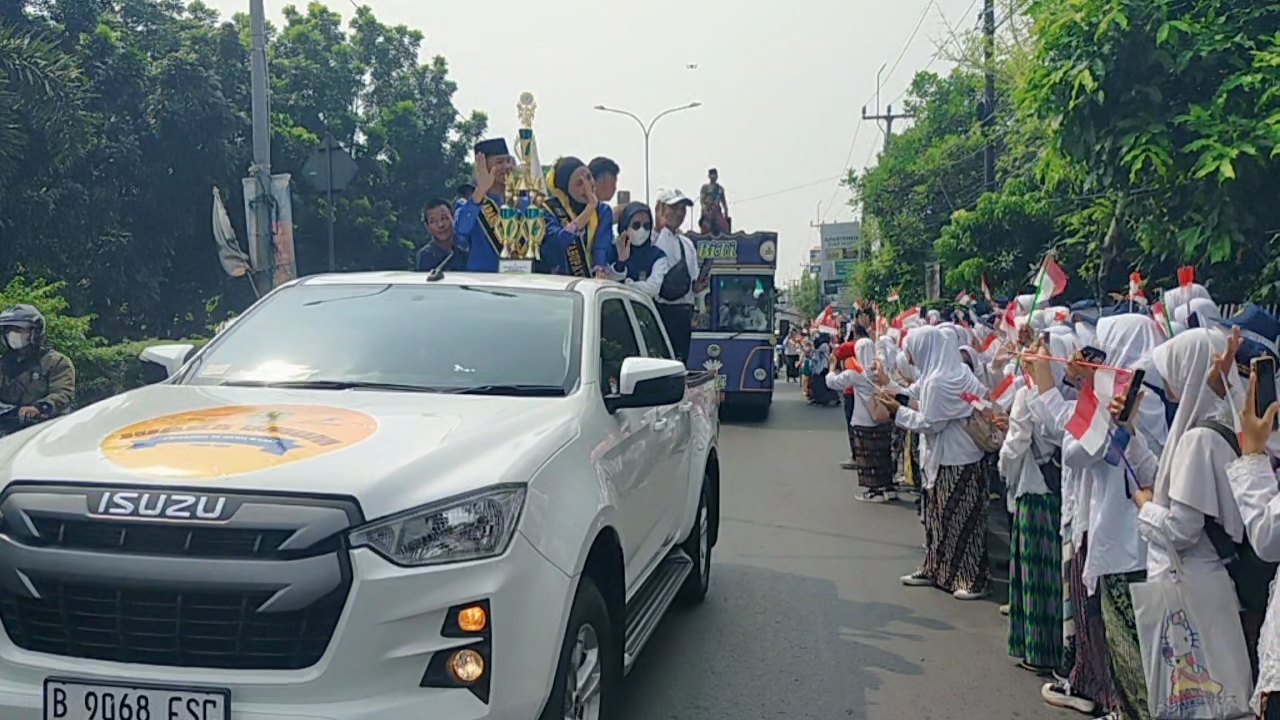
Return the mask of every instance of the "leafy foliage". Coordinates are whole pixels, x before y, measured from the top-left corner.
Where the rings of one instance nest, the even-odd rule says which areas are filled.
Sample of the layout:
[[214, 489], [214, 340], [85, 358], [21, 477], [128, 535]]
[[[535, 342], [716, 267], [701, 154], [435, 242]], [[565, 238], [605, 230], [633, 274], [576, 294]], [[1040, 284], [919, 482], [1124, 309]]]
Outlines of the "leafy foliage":
[[[0, 269], [8, 273], [65, 280], [62, 290], [74, 316], [91, 318], [95, 333], [115, 341], [128, 337], [176, 338], [198, 333], [254, 300], [248, 282], [222, 274], [210, 231], [211, 187], [221, 188], [240, 237], [244, 238], [241, 180], [252, 159], [247, 16], [223, 19], [203, 3], [172, 0], [6, 0], [0, 4]], [[301, 274], [328, 269], [325, 198], [302, 182], [301, 167], [328, 133], [352, 152], [360, 168], [355, 181], [336, 197], [335, 237], [339, 270], [409, 268], [412, 249], [427, 239], [419, 216], [425, 199], [443, 194], [469, 173], [466, 150], [486, 125], [482, 114], [460, 119], [452, 100], [455, 89], [443, 57], [419, 63], [423, 34], [402, 26], [385, 25], [363, 6], [347, 21], [317, 2], [304, 8], [286, 7], [284, 25], [268, 31], [272, 87], [273, 171], [294, 175], [293, 208], [296, 253]]]

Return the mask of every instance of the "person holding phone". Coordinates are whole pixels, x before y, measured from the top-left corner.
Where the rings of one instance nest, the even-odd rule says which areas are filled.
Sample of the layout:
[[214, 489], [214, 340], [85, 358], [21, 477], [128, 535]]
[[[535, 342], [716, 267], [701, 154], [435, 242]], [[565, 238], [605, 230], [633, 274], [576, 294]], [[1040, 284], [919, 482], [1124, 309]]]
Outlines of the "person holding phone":
[[[1241, 409], [1241, 456], [1227, 465], [1227, 476], [1244, 523], [1246, 536], [1253, 550], [1261, 561], [1272, 563], [1280, 562], [1280, 487], [1268, 450], [1275, 440], [1275, 428], [1280, 405], [1277, 401], [1265, 404], [1259, 400], [1267, 395], [1276, 398], [1276, 392], [1266, 393], [1259, 388], [1267, 379], [1256, 363], [1250, 378], [1248, 396]], [[1272, 589], [1257, 637], [1251, 637], [1251, 624], [1247, 612], [1245, 618], [1246, 637], [1256, 649], [1257, 680], [1252, 701], [1253, 710], [1267, 720], [1280, 720], [1280, 700], [1274, 696], [1280, 692], [1280, 596]]]

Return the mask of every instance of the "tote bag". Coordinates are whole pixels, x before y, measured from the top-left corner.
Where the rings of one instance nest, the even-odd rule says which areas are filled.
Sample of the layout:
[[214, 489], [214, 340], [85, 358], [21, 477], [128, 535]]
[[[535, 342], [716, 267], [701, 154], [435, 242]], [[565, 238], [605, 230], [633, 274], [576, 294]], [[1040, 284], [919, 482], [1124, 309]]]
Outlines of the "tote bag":
[[[1228, 720], [1253, 717], [1249, 704], [1252, 686], [1251, 668], [1238, 612], [1238, 603], [1233, 583], [1226, 570], [1184, 572], [1177, 551], [1170, 552], [1171, 573], [1130, 586], [1148, 693], [1148, 706], [1154, 720]], [[1166, 536], [1165, 547], [1172, 548], [1172, 543]]]

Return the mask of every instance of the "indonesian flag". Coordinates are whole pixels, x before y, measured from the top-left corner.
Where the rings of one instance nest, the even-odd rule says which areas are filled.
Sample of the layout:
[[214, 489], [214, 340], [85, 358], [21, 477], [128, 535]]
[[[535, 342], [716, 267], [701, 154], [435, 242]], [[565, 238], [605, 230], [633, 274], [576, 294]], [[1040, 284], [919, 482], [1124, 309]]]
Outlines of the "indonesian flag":
[[1113, 368], [1097, 368], [1092, 386], [1087, 386], [1078, 396], [1075, 407], [1075, 411], [1065, 428], [1080, 444], [1089, 455], [1095, 455], [1104, 447], [1110, 434], [1111, 422], [1109, 407], [1115, 396], [1124, 393], [1132, 376], [1130, 371]]
[[898, 302], [900, 298], [899, 292], [896, 289], [891, 291], [886, 298], [888, 302]]
[[961, 398], [977, 411], [985, 411], [990, 407], [990, 403], [975, 394], [967, 392], [961, 393]]
[[990, 349], [1001, 337], [999, 334], [992, 332], [986, 336], [978, 350], [983, 353], [987, 353]]
[[1166, 309], [1163, 302], [1156, 302], [1151, 308], [1153, 318], [1156, 322], [1161, 332], [1165, 335], [1167, 339], [1172, 337], [1173, 331]]
[[828, 305], [819, 316], [815, 322], [816, 329], [820, 332], [835, 335], [839, 333], [839, 324], [833, 305]]
[[1149, 303], [1148, 302], [1142, 289], [1144, 282], [1139, 272], [1132, 272], [1129, 278], [1129, 286], [1128, 299], [1132, 302], [1145, 306]]
[[1017, 303], [1010, 300], [1002, 316], [1001, 323], [1001, 328], [1004, 335], [1011, 341], [1017, 341], [1018, 337], [1018, 330], [1016, 322], [1017, 316]]
[[1177, 269], [1177, 275], [1180, 287], [1186, 288], [1192, 286], [1195, 282], [1195, 270], [1194, 266], [1182, 266]]
[[1007, 412], [1012, 406], [1017, 391], [1017, 382], [1020, 378], [1026, 386], [1030, 387], [1030, 377], [1024, 373], [1016, 372], [1005, 377], [990, 393], [991, 399]]
[[1037, 289], [1036, 296], [1041, 300], [1048, 300], [1064, 292], [1067, 285], [1067, 277], [1065, 273], [1055, 261], [1051, 255], [1047, 255], [1041, 266], [1034, 283]]
[[985, 299], [989, 303], [993, 302], [993, 293], [984, 275], [981, 276], [981, 290]]
[[908, 321], [920, 319], [920, 307], [912, 307], [897, 315], [892, 322], [892, 326], [902, 330]]
[[973, 298], [964, 289], [961, 292], [957, 294], [955, 301], [959, 304], [966, 306], [973, 305]]

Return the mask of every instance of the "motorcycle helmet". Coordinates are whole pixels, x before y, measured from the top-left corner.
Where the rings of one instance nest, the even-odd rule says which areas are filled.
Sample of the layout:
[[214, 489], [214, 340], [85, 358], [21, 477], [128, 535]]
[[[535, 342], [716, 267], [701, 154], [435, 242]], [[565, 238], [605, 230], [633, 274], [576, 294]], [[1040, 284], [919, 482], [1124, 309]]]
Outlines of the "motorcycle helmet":
[[30, 339], [28, 343], [23, 349], [40, 347], [44, 341], [45, 331], [45, 318], [34, 306], [27, 304], [17, 304], [0, 311], [0, 342], [11, 349], [9, 334], [10, 329], [21, 329], [30, 331]]

